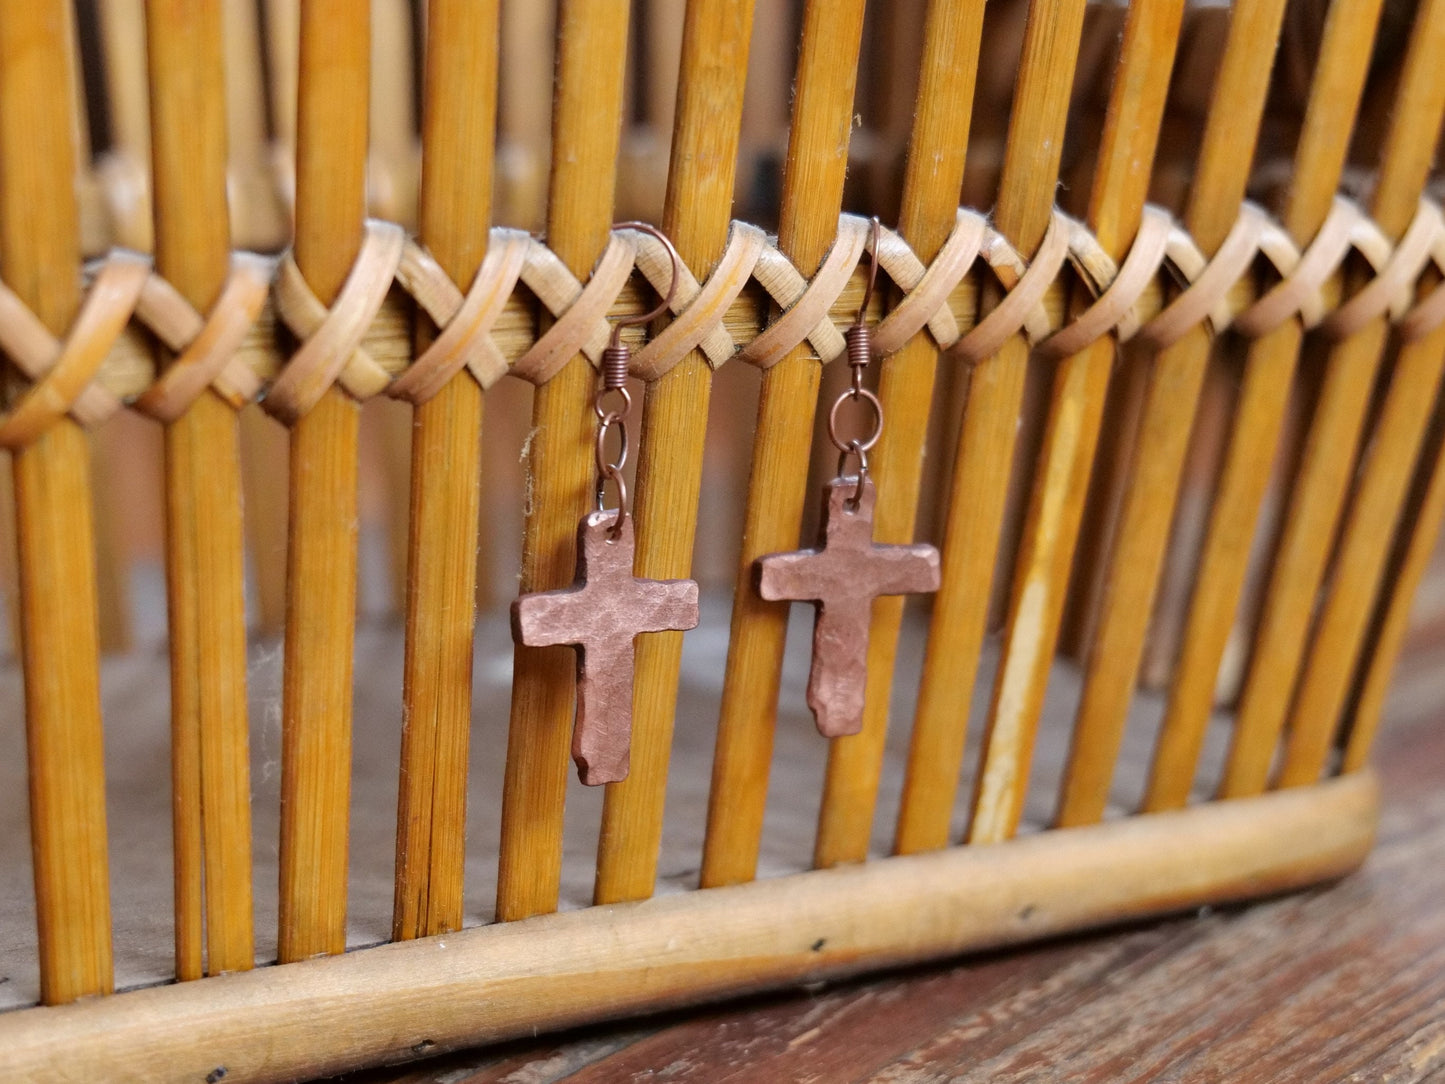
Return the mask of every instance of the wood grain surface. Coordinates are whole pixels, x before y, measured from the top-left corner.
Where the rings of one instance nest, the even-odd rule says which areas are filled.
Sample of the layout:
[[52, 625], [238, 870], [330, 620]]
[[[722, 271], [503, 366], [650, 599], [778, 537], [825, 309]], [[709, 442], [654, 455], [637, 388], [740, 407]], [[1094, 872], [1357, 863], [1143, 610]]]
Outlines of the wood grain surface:
[[351, 1075], [346, 1084], [588, 1084], [605, 1081], [886, 1081], [896, 1084], [942, 1081], [1271, 1081], [1426, 1081], [1445, 1076], [1445, 913], [1437, 904], [1445, 882], [1445, 800], [1436, 771], [1445, 754], [1439, 706], [1445, 677], [1424, 647], [1405, 657], [1377, 757], [1386, 800], [1378, 847], [1361, 872], [1331, 886], [1250, 906], [1198, 913], [1184, 918], [803, 992], [458, 1055], [428, 1065]]
[[[165, 431], [168, 629], [170, 638], [177, 978], [249, 969], [254, 959], [251, 818], [247, 711], [242, 478], [237, 410], [218, 395], [205, 394]], [[154, 120], [153, 159], [156, 263], [198, 311], [209, 312], [227, 280], [231, 246], [226, 199], [227, 130], [221, 8], [185, 0], [152, 0], [145, 25], [151, 78], [149, 101]]]
[[[346, 924], [352, 706], [353, 649], [357, 574], [358, 405], [340, 387], [334, 387], [291, 429], [283, 721], [281, 863], [279, 917], [279, 957], [289, 961], [345, 951]], [[308, 0], [301, 8], [300, 76], [298, 86], [295, 262], [324, 304], [335, 301], [359, 247], [364, 208], [367, 114], [355, 104], [369, 81], [370, 22], [359, 12], [342, 19], [342, 7], [324, 0]]]
[[[99, 646], [91, 467], [87, 436], [67, 418], [12, 456], [19, 582], [30, 808], [37, 824], [33, 844], [43, 1001], [52, 1005], [111, 990], [113, 983], [102, 734], [98, 664]], [[65, 179], [73, 175], [76, 152], [67, 121], [74, 103], [66, 91], [68, 7], [55, 3], [7, 6], [0, 28], [0, 247], [5, 282], [54, 333], [63, 333], [76, 313], [79, 297], [74, 269], [80, 251], [77, 209]], [[63, 592], [64, 606], [52, 601]]]

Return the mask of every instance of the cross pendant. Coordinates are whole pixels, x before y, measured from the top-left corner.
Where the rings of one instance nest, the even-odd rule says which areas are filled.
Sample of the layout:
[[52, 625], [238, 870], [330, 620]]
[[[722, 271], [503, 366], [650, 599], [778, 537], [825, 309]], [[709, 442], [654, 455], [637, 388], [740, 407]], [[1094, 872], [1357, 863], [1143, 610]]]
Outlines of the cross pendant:
[[[755, 566], [756, 586], [763, 600], [812, 600], [816, 611], [807, 701], [822, 735], [829, 738], [858, 733], [862, 729], [867, 671], [867, 655], [873, 598], [877, 596], [935, 592], [940, 584], [939, 552], [931, 545], [882, 545], [873, 543], [873, 517], [876, 495], [872, 481], [840, 476], [825, 489], [822, 548], [772, 554], [759, 558]], [[848, 507], [856, 492], [859, 498], [856, 508]]]
[[511, 618], [514, 641], [532, 647], [571, 645], [577, 647], [577, 702], [572, 751], [583, 784], [594, 785], [625, 780], [629, 767], [634, 669], [634, 638], [640, 633], [694, 628], [699, 620], [697, 583], [692, 580], [647, 580], [633, 577], [634, 534], [632, 517], [627, 517], [616, 540], [610, 537], [617, 511], [589, 513], [578, 526], [576, 581], [568, 588], [522, 595], [512, 603]]

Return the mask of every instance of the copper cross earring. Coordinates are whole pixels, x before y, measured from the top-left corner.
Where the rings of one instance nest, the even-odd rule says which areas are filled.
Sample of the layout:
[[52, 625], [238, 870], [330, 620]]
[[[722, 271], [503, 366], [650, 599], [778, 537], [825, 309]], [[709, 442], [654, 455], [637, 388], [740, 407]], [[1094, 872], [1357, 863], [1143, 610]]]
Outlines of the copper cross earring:
[[[767, 555], [755, 561], [755, 582], [761, 597], [769, 601], [810, 600], [815, 608], [813, 656], [806, 698], [821, 734], [828, 738], [857, 733], [862, 729], [866, 687], [868, 643], [873, 599], [879, 596], [937, 591], [940, 581], [940, 554], [932, 545], [882, 545], [873, 542], [873, 514], [877, 496], [869, 472], [868, 452], [875, 446], [883, 430], [883, 407], [877, 396], [863, 385], [863, 376], [872, 358], [871, 330], [864, 320], [876, 277], [879, 221], [872, 219], [869, 277], [857, 319], [845, 334], [852, 384], [834, 401], [828, 417], [828, 435], [840, 454], [837, 475], [825, 488], [820, 547]], [[845, 403], [866, 404], [874, 420], [869, 433], [844, 440], [838, 418]], [[851, 460], [857, 473], [847, 473]]]
[[[676, 288], [680, 259], [671, 242], [658, 229], [642, 223], [628, 222], [614, 226], [647, 233], [662, 242], [672, 262], [672, 282], [660, 305], [649, 313], [617, 320], [602, 359], [602, 380], [593, 405], [599, 424], [595, 443], [598, 474], [595, 510], [579, 521], [576, 581], [568, 588], [522, 595], [512, 603], [511, 619], [514, 641], [529, 646], [573, 645], [577, 650], [577, 702], [572, 752], [583, 784], [594, 785], [625, 780], [629, 767], [634, 668], [634, 639], [640, 633], [694, 628], [699, 620], [697, 583], [692, 580], [656, 581], [633, 577], [634, 536], [623, 472], [629, 449], [627, 423], [633, 402], [626, 386], [631, 349], [621, 340], [621, 327], [646, 324], [669, 308]], [[619, 438], [616, 459], [606, 456], [606, 439], [614, 428]], [[617, 496], [617, 508], [605, 508], [606, 484], [613, 482]], [[616, 406], [607, 407], [607, 397], [615, 396]]]

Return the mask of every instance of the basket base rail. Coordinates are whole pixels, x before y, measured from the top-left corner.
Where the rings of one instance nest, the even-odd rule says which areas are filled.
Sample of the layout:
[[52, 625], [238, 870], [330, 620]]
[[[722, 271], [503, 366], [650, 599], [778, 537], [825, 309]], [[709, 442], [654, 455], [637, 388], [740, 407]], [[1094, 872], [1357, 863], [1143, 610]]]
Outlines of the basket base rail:
[[1342, 876], [1361, 865], [1374, 839], [1379, 803], [1379, 782], [1369, 769], [1315, 785], [1022, 837], [1002, 844], [966, 846], [492, 925], [324, 958], [0, 1015], [0, 1068], [8, 1081], [278, 1081], [335, 1073], [609, 1019], [944, 957], [1296, 889]]

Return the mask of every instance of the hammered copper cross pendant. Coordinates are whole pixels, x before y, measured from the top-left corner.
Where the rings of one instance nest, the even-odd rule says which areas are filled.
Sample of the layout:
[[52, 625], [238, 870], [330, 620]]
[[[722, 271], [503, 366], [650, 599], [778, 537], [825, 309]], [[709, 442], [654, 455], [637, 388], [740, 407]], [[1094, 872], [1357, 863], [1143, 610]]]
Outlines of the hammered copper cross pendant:
[[769, 601], [812, 600], [816, 611], [807, 699], [821, 734], [830, 738], [859, 732], [862, 728], [872, 601], [876, 596], [936, 592], [940, 582], [939, 552], [931, 545], [882, 545], [873, 543], [873, 514], [876, 496], [872, 480], [841, 477], [830, 482], [825, 492], [822, 548], [772, 554], [759, 559], [755, 567], [759, 595]]
[[629, 766], [634, 670], [633, 640], [639, 633], [691, 629], [699, 623], [698, 586], [694, 580], [657, 581], [633, 577], [634, 538], [632, 517], [625, 517], [614, 539], [617, 510], [590, 513], [579, 525], [577, 579], [569, 588], [523, 595], [512, 603], [511, 617], [514, 640], [528, 646], [574, 645], [577, 649], [577, 702], [572, 751], [583, 784], [594, 785], [625, 780]]

